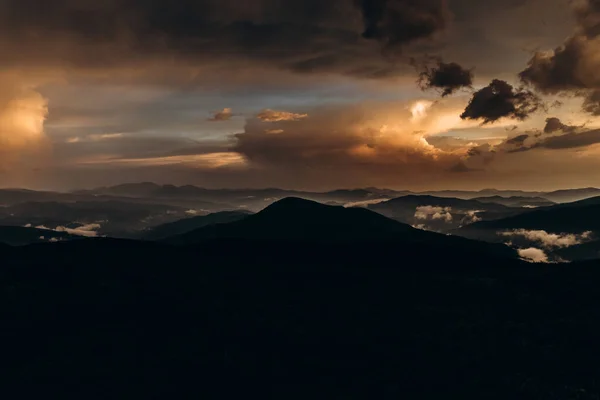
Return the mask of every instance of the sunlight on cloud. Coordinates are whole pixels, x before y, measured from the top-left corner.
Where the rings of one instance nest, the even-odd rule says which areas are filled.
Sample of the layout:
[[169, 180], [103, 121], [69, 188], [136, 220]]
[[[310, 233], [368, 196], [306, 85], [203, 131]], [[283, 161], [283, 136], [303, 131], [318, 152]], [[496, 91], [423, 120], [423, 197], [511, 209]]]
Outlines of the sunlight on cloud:
[[548, 263], [549, 261], [547, 254], [543, 250], [536, 248], [528, 248], [526, 249], [522, 249], [518, 250], [519, 256], [524, 260], [535, 263]]
[[417, 101], [410, 107], [410, 111], [412, 115], [411, 121], [416, 122], [426, 117], [428, 109], [433, 105], [433, 102], [429, 101]]
[[9, 165], [16, 159], [29, 151], [39, 150], [45, 143], [44, 123], [48, 112], [47, 100], [29, 84], [15, 80], [10, 76], [0, 76], [0, 123], [0, 164], [4, 166]]
[[580, 234], [556, 233], [549, 233], [543, 230], [531, 230], [519, 229], [514, 231], [499, 232], [498, 234], [505, 237], [515, 237], [519, 236], [531, 241], [540, 243], [545, 248], [564, 248], [584, 243], [592, 239], [592, 231], [587, 231]]
[[246, 165], [246, 159], [241, 154], [234, 152], [219, 152], [215, 153], [202, 154], [147, 158], [116, 158], [109, 156], [103, 156], [88, 160], [81, 160], [79, 164], [86, 164], [91, 165], [95, 164], [114, 165], [145, 166], [158, 166], [184, 164], [194, 167], [211, 169], [225, 167], [241, 167]]

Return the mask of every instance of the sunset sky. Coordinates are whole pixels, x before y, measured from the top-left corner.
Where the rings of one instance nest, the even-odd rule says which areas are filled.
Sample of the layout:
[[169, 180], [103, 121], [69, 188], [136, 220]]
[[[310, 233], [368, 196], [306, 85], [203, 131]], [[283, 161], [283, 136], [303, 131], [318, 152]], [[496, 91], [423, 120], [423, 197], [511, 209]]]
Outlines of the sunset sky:
[[275, 187], [314, 190], [376, 186], [410, 190], [506, 188], [543, 190], [600, 185], [600, 0], [142, 0], [0, 0], [0, 186], [66, 190], [139, 181], [221, 187]]

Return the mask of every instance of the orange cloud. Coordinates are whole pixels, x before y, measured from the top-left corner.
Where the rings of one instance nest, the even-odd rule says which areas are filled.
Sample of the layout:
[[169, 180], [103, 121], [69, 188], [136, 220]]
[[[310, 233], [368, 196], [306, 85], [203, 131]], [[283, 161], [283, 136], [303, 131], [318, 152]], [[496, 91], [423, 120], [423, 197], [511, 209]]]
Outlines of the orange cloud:
[[309, 114], [302, 114], [283, 111], [278, 111], [270, 109], [266, 109], [257, 114], [256, 117], [261, 120], [265, 122], [295, 121], [307, 118]]

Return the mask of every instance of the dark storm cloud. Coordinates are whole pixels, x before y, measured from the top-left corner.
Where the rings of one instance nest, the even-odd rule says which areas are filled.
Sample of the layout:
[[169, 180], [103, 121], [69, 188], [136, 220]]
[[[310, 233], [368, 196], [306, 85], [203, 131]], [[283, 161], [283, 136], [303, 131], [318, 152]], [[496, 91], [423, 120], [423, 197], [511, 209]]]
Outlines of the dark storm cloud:
[[447, 26], [450, 13], [445, 0], [354, 0], [361, 10], [364, 23], [364, 30], [362, 34], [364, 38], [377, 40], [388, 46], [402, 46], [420, 39], [426, 39], [443, 30]]
[[456, 63], [448, 63], [438, 60], [435, 65], [431, 67], [426, 65], [422, 67], [419, 76], [419, 86], [424, 90], [433, 89], [440, 90], [442, 98], [449, 95], [463, 88], [468, 88], [472, 87], [473, 81], [473, 74], [472, 70], [466, 69]]
[[561, 131], [566, 133], [575, 131], [576, 126], [567, 125], [563, 123], [559, 118], [554, 117], [546, 118], [546, 124], [543, 131], [544, 133], [549, 134]]
[[600, 143], [600, 129], [596, 129], [578, 133], [574, 132], [545, 139], [533, 147], [541, 147], [551, 149], [568, 149], [585, 147]]
[[589, 113], [595, 116], [600, 116], [600, 88], [587, 94], [584, 100], [583, 107], [584, 111]]
[[600, 129], [586, 130], [582, 127], [573, 126], [564, 124], [559, 118], [551, 117], [546, 120], [546, 124], [543, 131], [544, 135], [539, 131], [535, 130], [521, 134], [508, 138], [501, 143], [495, 146], [491, 146], [487, 144], [480, 145], [472, 148], [467, 152], [467, 156], [464, 162], [465, 166], [476, 165], [485, 165], [491, 163], [499, 154], [519, 153], [539, 149], [560, 150], [582, 148], [600, 143]]
[[542, 92], [552, 94], [568, 92], [585, 98], [583, 106], [583, 110], [594, 115], [600, 115], [600, 109], [598, 105], [600, 85], [600, 59], [596, 56], [600, 50], [600, 3], [596, 0], [583, 0], [572, 3], [577, 24], [576, 31], [559, 46], [550, 52], [538, 52], [531, 58], [526, 69], [519, 74], [522, 81], [531, 85]]
[[532, 92], [521, 88], [516, 88], [504, 81], [495, 78], [490, 84], [475, 93], [461, 116], [461, 119], [482, 120], [484, 124], [492, 123], [502, 118], [510, 118], [520, 120], [528, 118], [531, 114], [544, 107], [541, 99]]
[[220, 62], [233, 66], [232, 61], [250, 60], [254, 63], [303, 73], [332, 72], [371, 78], [399, 75], [398, 67], [391, 64], [381, 53], [382, 47], [399, 49], [422, 39], [430, 39], [445, 28], [450, 14], [444, 0], [303, 0], [299, 1], [265, 0], [246, 1], [232, 0], [182, 0], [175, 2], [164, 0], [106, 0], [101, 2], [89, 0], [57, 0], [50, 2], [43, 0], [4, 0], [0, 5], [0, 34], [6, 53], [2, 62], [6, 65], [36, 65], [40, 63], [81, 68], [100, 68], [137, 65], [150, 62], [180, 62], [203, 66]]

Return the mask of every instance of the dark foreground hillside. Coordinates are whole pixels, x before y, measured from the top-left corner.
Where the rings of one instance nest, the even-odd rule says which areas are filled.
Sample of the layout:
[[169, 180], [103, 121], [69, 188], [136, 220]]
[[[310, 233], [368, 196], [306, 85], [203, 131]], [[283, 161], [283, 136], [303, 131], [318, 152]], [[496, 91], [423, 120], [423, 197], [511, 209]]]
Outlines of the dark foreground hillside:
[[2, 385], [18, 387], [20, 398], [30, 398], [33, 392], [45, 398], [61, 398], [65, 392], [84, 398], [130, 398], [423, 399], [458, 398], [489, 399], [594, 399], [598, 396], [600, 317], [599, 265], [535, 266], [515, 260], [450, 255], [429, 251], [427, 245], [372, 242], [330, 243], [220, 239], [182, 248], [107, 239], [88, 239], [15, 248], [1, 247], [0, 304]]

